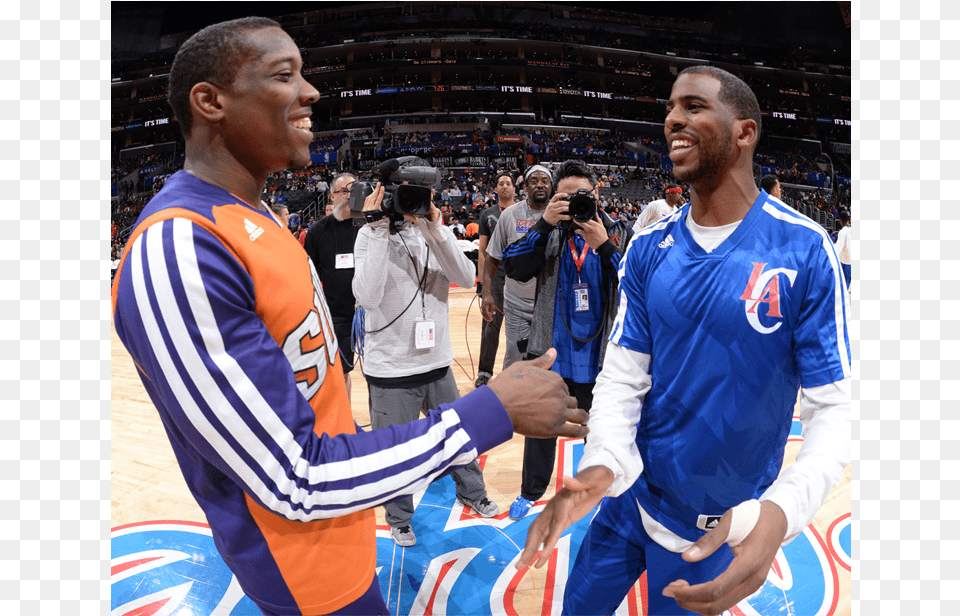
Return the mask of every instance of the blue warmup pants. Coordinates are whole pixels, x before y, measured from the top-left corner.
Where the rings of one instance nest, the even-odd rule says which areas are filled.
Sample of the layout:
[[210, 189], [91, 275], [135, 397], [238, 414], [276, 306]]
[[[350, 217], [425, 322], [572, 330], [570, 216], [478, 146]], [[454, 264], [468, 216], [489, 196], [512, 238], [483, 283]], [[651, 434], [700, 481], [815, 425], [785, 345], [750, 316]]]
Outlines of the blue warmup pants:
[[638, 506], [630, 491], [618, 497], [604, 499], [598, 513], [592, 522], [581, 545], [565, 588], [562, 614], [579, 616], [612, 614], [645, 570], [647, 574], [648, 598], [648, 616], [695, 614], [683, 609], [671, 598], [662, 595], [663, 588], [679, 578], [693, 585], [711, 580], [727, 569], [733, 558], [732, 550], [725, 544], [708, 558], [698, 563], [688, 563], [682, 559], [681, 554], [668, 551], [650, 539], [643, 527]]

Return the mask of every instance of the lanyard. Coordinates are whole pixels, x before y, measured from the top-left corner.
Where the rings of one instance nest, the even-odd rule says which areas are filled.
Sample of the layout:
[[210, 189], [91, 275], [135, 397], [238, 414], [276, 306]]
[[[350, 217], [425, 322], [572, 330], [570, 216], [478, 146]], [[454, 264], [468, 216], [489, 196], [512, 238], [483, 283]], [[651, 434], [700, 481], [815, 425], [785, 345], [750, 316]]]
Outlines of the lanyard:
[[580, 275], [581, 269], [590, 246], [585, 240], [585, 243], [582, 251], [578, 258], [573, 237], [569, 237], [568, 242], [573, 259], [577, 270], [578, 278], [578, 282], [580, 282]]

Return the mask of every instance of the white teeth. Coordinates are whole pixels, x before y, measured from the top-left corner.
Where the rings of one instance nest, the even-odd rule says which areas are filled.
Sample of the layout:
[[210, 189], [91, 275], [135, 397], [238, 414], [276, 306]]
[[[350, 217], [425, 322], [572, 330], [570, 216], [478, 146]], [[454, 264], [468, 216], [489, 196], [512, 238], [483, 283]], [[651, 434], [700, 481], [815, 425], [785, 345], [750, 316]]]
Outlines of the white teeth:
[[310, 118], [302, 118], [302, 119], [291, 122], [292, 126], [299, 129], [308, 130], [311, 128], [312, 124]]
[[674, 140], [671, 145], [671, 150], [675, 151], [678, 150], [688, 148], [693, 146], [693, 143], [691, 141], [683, 140]]

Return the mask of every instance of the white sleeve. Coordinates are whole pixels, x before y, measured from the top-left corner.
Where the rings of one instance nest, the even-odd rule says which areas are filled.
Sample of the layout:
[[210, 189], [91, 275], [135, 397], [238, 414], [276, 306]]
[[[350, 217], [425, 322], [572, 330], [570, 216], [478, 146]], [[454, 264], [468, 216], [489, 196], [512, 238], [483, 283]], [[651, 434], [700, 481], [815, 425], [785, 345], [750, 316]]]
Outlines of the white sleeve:
[[636, 481], [643, 469], [643, 463], [635, 442], [643, 398], [652, 386], [650, 374], [650, 355], [630, 350], [611, 341], [607, 347], [603, 368], [598, 377], [594, 389], [594, 396], [588, 424], [590, 431], [579, 467], [583, 469], [592, 466], [604, 466], [614, 473], [614, 481], [607, 493], [608, 496], [618, 496], [623, 493]]
[[638, 230], [644, 228], [650, 224], [651, 220], [655, 216], [658, 209], [656, 205], [648, 205], [641, 214], [638, 220], [639, 229]]
[[801, 389], [800, 418], [802, 426], [803, 441], [800, 452], [794, 464], [782, 472], [780, 476], [760, 498], [761, 501], [768, 500], [778, 505], [786, 515], [788, 526], [784, 544], [791, 540], [810, 524], [832, 489], [841, 479], [845, 467], [850, 463], [851, 435], [850, 428], [851, 410], [850, 377], [824, 386]]
[[835, 243], [835, 248], [838, 255], [842, 251], [846, 243], [846, 235], [844, 232], [844, 228], [841, 228], [837, 234], [837, 240]]
[[358, 304], [369, 310], [379, 307], [382, 301], [388, 270], [386, 266], [389, 260], [389, 220], [385, 218], [379, 221], [368, 224], [361, 228], [357, 235], [354, 250], [354, 277], [352, 281], [352, 289]]
[[432, 223], [424, 217], [420, 217], [417, 222], [419, 229], [425, 240], [432, 250], [444, 274], [448, 280], [462, 288], [471, 288], [475, 285], [476, 275], [476, 269], [471, 261], [460, 248], [452, 231], [449, 227], [443, 226], [441, 218]]

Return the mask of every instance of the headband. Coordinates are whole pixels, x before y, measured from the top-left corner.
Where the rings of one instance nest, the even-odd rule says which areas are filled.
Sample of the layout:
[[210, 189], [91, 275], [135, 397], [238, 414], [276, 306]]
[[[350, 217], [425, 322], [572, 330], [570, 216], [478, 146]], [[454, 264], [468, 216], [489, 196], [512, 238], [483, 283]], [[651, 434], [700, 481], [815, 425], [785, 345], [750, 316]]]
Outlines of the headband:
[[545, 167], [541, 165], [533, 165], [525, 171], [524, 176], [524, 180], [527, 180], [531, 174], [538, 171], [545, 173], [552, 181], [552, 173]]
[[665, 193], [682, 192], [682, 190], [679, 186], [674, 188], [669, 188], [665, 190]]

